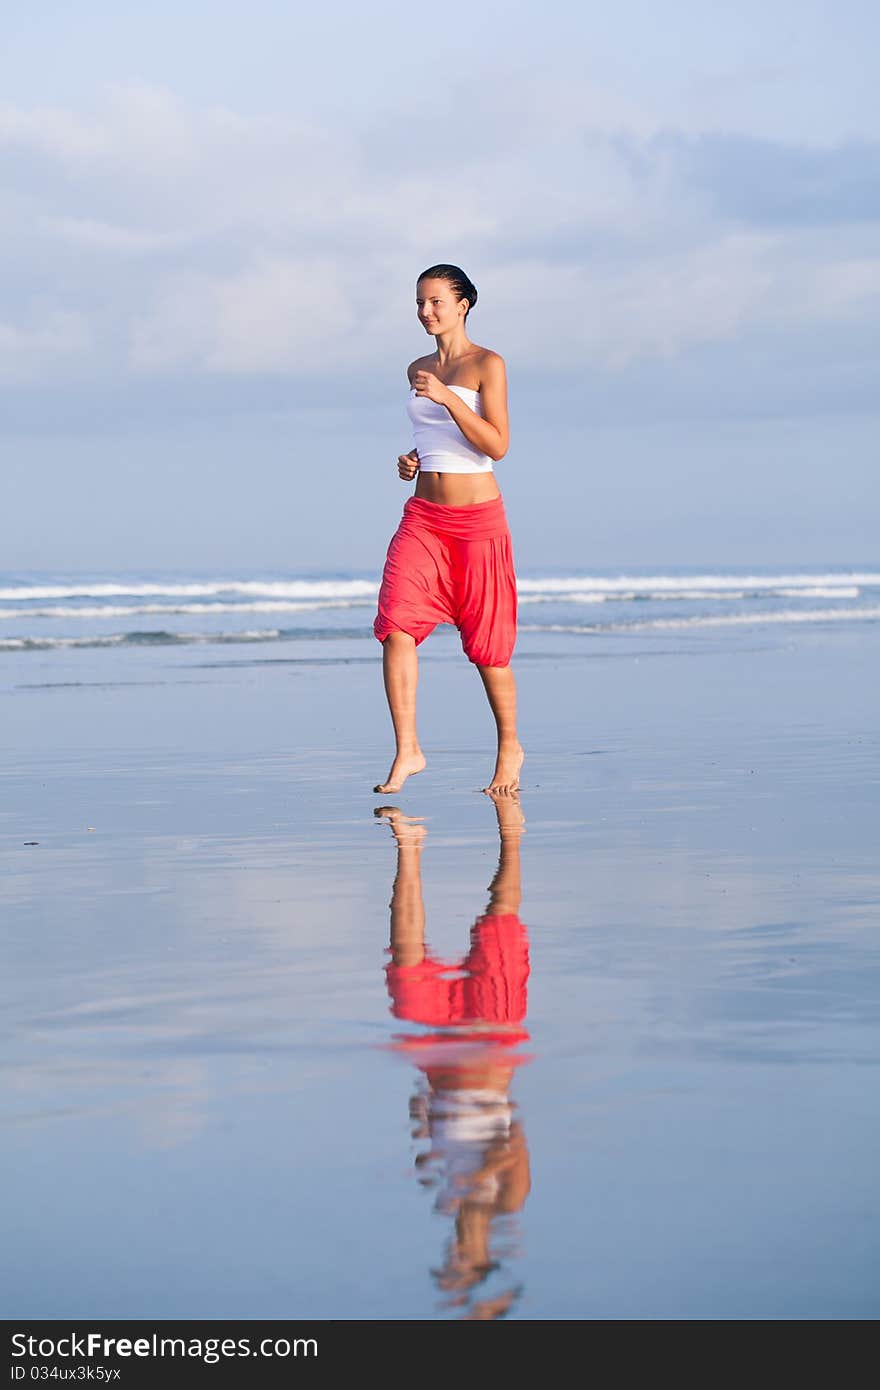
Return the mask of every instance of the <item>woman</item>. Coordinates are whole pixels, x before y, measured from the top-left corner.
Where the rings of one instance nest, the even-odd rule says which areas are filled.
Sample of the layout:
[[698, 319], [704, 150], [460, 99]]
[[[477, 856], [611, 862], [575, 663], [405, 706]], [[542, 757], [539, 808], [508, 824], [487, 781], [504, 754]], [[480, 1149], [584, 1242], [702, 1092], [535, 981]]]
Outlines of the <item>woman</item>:
[[465, 327], [468, 314], [477, 301], [477, 289], [459, 267], [443, 264], [430, 267], [417, 280], [418, 319], [437, 344], [435, 351], [411, 363], [407, 371], [411, 390], [408, 410], [414, 426], [415, 448], [397, 459], [400, 479], [418, 482], [387, 553], [374, 632], [383, 645], [384, 682], [396, 738], [396, 753], [387, 781], [373, 789], [381, 793], [397, 792], [408, 777], [425, 769], [416, 729], [417, 647], [439, 622], [453, 622], [459, 629], [465, 653], [480, 673], [497, 726], [497, 759], [487, 793], [508, 795], [517, 788], [524, 755], [516, 732], [516, 689], [510, 661], [516, 634], [516, 586], [510, 535], [493, 467], [507, 452], [509, 437], [504, 359], [470, 340]]

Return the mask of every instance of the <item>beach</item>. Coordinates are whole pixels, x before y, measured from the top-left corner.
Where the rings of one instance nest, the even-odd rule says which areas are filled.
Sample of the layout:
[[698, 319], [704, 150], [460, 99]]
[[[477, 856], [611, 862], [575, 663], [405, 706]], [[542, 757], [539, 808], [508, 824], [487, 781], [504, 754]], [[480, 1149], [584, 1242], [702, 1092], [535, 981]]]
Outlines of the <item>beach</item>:
[[[3, 1306], [7, 1317], [425, 1319], [504, 1316], [523, 1319], [864, 1319], [876, 1317], [880, 1213], [874, 1169], [880, 1116], [874, 1079], [880, 1051], [878, 865], [880, 628], [865, 596], [863, 617], [766, 620], [767, 608], [705, 598], [695, 611], [586, 631], [596, 609], [526, 611], [516, 659], [523, 743], [522, 832], [508, 824], [502, 908], [524, 928], [529, 962], [517, 978], [525, 1003], [497, 1019], [421, 1020], [388, 971], [392, 890], [404, 867], [409, 914], [423, 903], [427, 947], [459, 979], [490, 967], [462, 962], [486, 913], [505, 840], [484, 786], [493, 766], [492, 722], [477, 678], [448, 629], [421, 648], [420, 731], [430, 766], [391, 801], [425, 833], [400, 847], [387, 799], [372, 794], [391, 762], [390, 727], [365, 608], [314, 617], [315, 632], [262, 640], [73, 642], [74, 627], [56, 629], [55, 646], [30, 640], [40, 625], [16, 620], [0, 660], [3, 761], [3, 1107], [5, 1139]], [[466, 1265], [464, 1173], [492, 1152], [503, 1159], [469, 1211], [484, 1221], [485, 1256]], [[835, 601], [804, 584], [771, 611], [826, 612]], [[514, 1200], [499, 1177], [517, 1161], [523, 1182]], [[111, 613], [92, 626], [99, 635], [126, 627]]]

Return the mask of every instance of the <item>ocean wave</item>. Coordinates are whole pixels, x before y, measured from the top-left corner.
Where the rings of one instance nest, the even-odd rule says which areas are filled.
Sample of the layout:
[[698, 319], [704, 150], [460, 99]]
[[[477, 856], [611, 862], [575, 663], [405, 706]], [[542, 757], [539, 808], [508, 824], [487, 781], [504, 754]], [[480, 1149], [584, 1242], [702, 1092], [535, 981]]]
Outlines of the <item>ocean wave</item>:
[[[329, 629], [287, 628], [247, 629], [235, 632], [177, 633], [164, 629], [75, 636], [31, 636], [0, 639], [0, 652], [73, 648], [109, 648], [125, 646], [179, 646], [203, 644], [230, 644], [326, 640], [345, 641], [372, 637], [371, 627], [365, 623], [364, 628], [339, 630]], [[520, 623], [520, 631], [598, 635], [641, 632], [769, 625], [873, 621], [880, 620], [880, 606], [859, 608], [786, 609], [749, 613], [722, 614], [610, 622], [580, 623]]]
[[[0, 605], [0, 620], [29, 619], [108, 619], [146, 615], [189, 615], [293, 613], [322, 610], [370, 607], [376, 600], [379, 585], [358, 581], [361, 592], [344, 596], [330, 593], [299, 599], [255, 598], [228, 601], [205, 596], [201, 601], [59, 604], [25, 607]], [[859, 597], [861, 590], [857, 585], [792, 585], [767, 584], [759, 588], [734, 587], [722, 588], [670, 586], [664, 589], [584, 588], [584, 581], [520, 580], [518, 586], [520, 603], [524, 605], [555, 603], [593, 605], [609, 602], [626, 603], [661, 602], [725, 602], [750, 600], [764, 601], [776, 597], [850, 599]], [[562, 584], [579, 586], [562, 588]]]
[[768, 599], [786, 597], [847, 599], [858, 598], [862, 591], [857, 585], [808, 585], [788, 587], [768, 584], [759, 588], [736, 587], [724, 588], [671, 587], [664, 589], [610, 589], [602, 590], [560, 589], [535, 591], [530, 587], [540, 582], [519, 580], [519, 599], [521, 604], [571, 603], [588, 605], [609, 602], [724, 602]]
[[[717, 600], [722, 601], [741, 600], [752, 597], [763, 598], [777, 592], [769, 590], [751, 594], [743, 590], [689, 590], [662, 591], [618, 591], [613, 592], [579, 591], [544, 593], [519, 592], [520, 604], [572, 603], [589, 604], [611, 602], [645, 602], [650, 601], [667, 602], [674, 601]], [[859, 590], [841, 590], [841, 596], [858, 596]], [[787, 594], [802, 592], [787, 590], [778, 592]], [[838, 591], [827, 591], [836, 595]]]
[[281, 629], [266, 629], [227, 633], [179, 634], [164, 630], [150, 631], [135, 631], [124, 633], [75, 637], [32, 637], [0, 639], [0, 651], [27, 650], [45, 650], [61, 648], [83, 648], [116, 647], [125, 645], [144, 646], [258, 642], [278, 640], [284, 635]]
[[875, 621], [880, 619], [880, 607], [860, 608], [804, 610], [779, 610], [766, 612], [709, 615], [612, 623], [576, 624], [520, 624], [520, 631], [595, 634], [614, 632], [628, 633], [643, 631], [735, 626], [747, 626], [794, 623], [811, 623], [851, 621]]
[[855, 598], [859, 596], [861, 591], [857, 586], [850, 587], [840, 586], [842, 587], [783, 588], [773, 591], [781, 597], [837, 598]]
[[307, 602], [275, 601], [236, 603], [211, 602], [201, 603], [115, 605], [79, 607], [67, 605], [33, 608], [0, 608], [0, 618], [113, 618], [127, 616], [167, 614], [208, 616], [217, 613], [287, 613], [372, 606], [376, 596], [377, 588], [369, 599], [339, 599]]
[[57, 585], [21, 585], [0, 587], [0, 601], [15, 601], [87, 598], [206, 598], [234, 594], [263, 598], [310, 599], [371, 597], [377, 593], [378, 583], [371, 580], [328, 579], [323, 580], [259, 581], [224, 581], [183, 583], [92, 582], [85, 579], [77, 584]]
[[[880, 572], [796, 573], [780, 575], [737, 575], [722, 572], [696, 575], [602, 576], [587, 574], [553, 577], [520, 578], [518, 584], [520, 595], [590, 595], [585, 601], [598, 601], [599, 594], [620, 598], [719, 595], [731, 592], [754, 593], [774, 592], [819, 596], [853, 596], [853, 589], [880, 587]], [[333, 600], [373, 600], [378, 590], [378, 580], [330, 578], [326, 579], [256, 580], [222, 579], [211, 581], [174, 582], [117, 580], [96, 582], [88, 579], [52, 584], [21, 583], [0, 587], [0, 602], [105, 599], [214, 599], [289, 600], [321, 604]]]
[[680, 576], [663, 575], [643, 576], [624, 575], [612, 577], [590, 576], [556, 578], [518, 579], [521, 594], [533, 593], [566, 595], [582, 592], [657, 598], [668, 595], [683, 597], [710, 592], [715, 596], [735, 590], [745, 593], [758, 593], [787, 590], [799, 593], [818, 588], [837, 592], [842, 589], [880, 587], [880, 572], [762, 575], [707, 574]]
[[289, 641], [359, 641], [373, 636], [371, 624], [358, 628], [333, 629], [329, 628], [273, 628], [223, 632], [177, 633], [166, 630], [138, 630], [109, 634], [91, 634], [74, 637], [66, 636], [31, 636], [0, 639], [0, 651], [45, 650], [60, 648], [90, 648], [132, 646], [153, 646], [201, 644], [226, 644]]

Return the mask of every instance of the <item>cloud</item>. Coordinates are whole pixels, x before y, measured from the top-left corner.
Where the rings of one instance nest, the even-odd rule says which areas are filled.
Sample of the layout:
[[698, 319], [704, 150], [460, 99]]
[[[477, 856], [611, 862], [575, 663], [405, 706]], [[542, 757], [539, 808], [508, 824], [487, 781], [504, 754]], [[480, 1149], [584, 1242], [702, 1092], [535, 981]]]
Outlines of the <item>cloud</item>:
[[39, 380], [76, 377], [80, 372], [83, 359], [89, 356], [93, 348], [92, 330], [85, 314], [45, 308], [34, 312], [27, 322], [17, 324], [0, 320], [0, 381], [13, 385], [26, 384]]
[[675, 161], [687, 185], [706, 194], [719, 215], [753, 224], [793, 226], [849, 224], [880, 221], [880, 143], [873, 141], [849, 141], [832, 148], [811, 148], [733, 135], [712, 133], [691, 139], [669, 134], [656, 138], [655, 145]]
[[71, 111], [45, 107], [26, 110], [5, 104], [0, 107], [0, 148], [47, 155], [52, 160], [72, 166], [94, 161], [106, 145], [107, 131], [102, 123], [88, 120]]
[[167, 285], [155, 309], [132, 324], [132, 367], [148, 372], [196, 364], [210, 372], [240, 373], [307, 372], [331, 366], [336, 344], [358, 328], [353, 301], [343, 292], [336, 264], [315, 258], [305, 261], [260, 256], [241, 271], [226, 277], [184, 275]]
[[187, 237], [153, 231], [147, 228], [126, 227], [87, 217], [70, 217], [62, 216], [41, 218], [41, 229], [49, 238], [65, 241], [75, 247], [102, 253], [125, 255], [134, 255], [187, 245]]
[[136, 83], [109, 88], [96, 112], [0, 107], [0, 153], [7, 198], [0, 229], [6, 252], [0, 278], [9, 309], [0, 331], [0, 381], [198, 376], [327, 375], [343, 365], [363, 373], [401, 358], [401, 342], [415, 339], [410, 280], [424, 262], [460, 259], [481, 287], [480, 323], [519, 365], [538, 370], [619, 372], [635, 362], [667, 361], [695, 346], [876, 319], [880, 257], [864, 240], [867, 220], [880, 215], [878, 148], [865, 142], [816, 151], [738, 137], [659, 132], [648, 114], [601, 91], [510, 72], [483, 92], [478, 135], [466, 100], [435, 116], [390, 110], [358, 130], [187, 105], [167, 89]]

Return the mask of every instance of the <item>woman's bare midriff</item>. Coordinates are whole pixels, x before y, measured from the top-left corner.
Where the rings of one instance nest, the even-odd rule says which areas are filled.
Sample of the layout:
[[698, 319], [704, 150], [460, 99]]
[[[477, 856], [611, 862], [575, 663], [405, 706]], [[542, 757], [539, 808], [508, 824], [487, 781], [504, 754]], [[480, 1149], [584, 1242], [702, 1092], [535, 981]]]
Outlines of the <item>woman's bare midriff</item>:
[[473, 475], [419, 470], [414, 497], [441, 505], [456, 507], [474, 505], [499, 498], [501, 494], [494, 474]]

